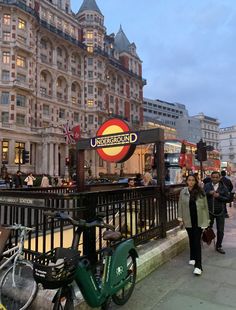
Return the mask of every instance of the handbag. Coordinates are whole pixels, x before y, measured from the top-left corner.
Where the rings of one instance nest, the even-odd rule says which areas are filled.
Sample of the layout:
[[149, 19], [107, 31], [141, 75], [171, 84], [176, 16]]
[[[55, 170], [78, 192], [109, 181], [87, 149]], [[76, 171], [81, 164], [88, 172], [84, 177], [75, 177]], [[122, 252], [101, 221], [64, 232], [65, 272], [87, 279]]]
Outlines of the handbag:
[[213, 239], [215, 239], [216, 236], [212, 228], [211, 227], [207, 227], [206, 230], [205, 228], [202, 234], [202, 241], [206, 243], [208, 244], [206, 245], [210, 245]]

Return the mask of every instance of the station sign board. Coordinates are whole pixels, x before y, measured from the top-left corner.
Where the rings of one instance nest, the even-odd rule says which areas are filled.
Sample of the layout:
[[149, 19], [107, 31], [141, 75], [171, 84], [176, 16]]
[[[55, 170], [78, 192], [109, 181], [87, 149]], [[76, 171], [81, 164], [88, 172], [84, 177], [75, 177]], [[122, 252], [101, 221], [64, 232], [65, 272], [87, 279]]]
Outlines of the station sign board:
[[90, 139], [90, 146], [97, 151], [97, 152], [102, 159], [109, 162], [113, 162], [120, 163], [125, 161], [130, 158], [134, 151], [138, 142], [139, 137], [137, 132], [131, 132], [127, 123], [120, 119], [112, 118], [103, 123], [99, 129], [98, 129], [96, 137]]

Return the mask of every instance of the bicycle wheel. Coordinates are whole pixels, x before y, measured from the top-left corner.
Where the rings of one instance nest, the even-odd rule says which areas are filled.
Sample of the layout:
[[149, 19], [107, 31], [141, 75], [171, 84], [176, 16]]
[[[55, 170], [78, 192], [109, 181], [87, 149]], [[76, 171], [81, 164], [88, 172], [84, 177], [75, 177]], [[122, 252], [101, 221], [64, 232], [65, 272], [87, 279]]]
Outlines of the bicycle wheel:
[[33, 300], [36, 294], [37, 290], [37, 285], [33, 278], [33, 267], [31, 263], [25, 260], [21, 261], [18, 260], [15, 265], [15, 274], [13, 270], [14, 264], [9, 268], [3, 276], [0, 283], [0, 301], [7, 309], [16, 310], [23, 310], [27, 309]]
[[126, 279], [129, 278], [129, 282], [121, 289], [113, 295], [112, 294], [112, 299], [114, 303], [118, 305], [122, 305], [126, 303], [130, 297], [133, 291], [135, 286], [136, 276], [137, 271], [136, 258], [134, 254], [130, 253], [128, 257], [127, 258], [127, 272]]

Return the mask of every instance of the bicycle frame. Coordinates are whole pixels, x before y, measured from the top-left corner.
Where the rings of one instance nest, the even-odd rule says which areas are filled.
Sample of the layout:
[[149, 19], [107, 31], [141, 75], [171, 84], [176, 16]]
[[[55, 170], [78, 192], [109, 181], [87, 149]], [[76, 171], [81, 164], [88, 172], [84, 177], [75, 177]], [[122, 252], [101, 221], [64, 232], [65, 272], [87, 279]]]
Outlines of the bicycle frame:
[[[26, 234], [26, 232], [24, 228], [20, 233], [20, 239], [17, 245], [5, 251], [2, 255], [5, 256], [12, 252], [14, 252], [4, 263], [0, 265], [0, 270], [4, 268], [10, 261], [14, 259], [14, 262], [20, 257], [23, 255], [24, 246], [24, 242]], [[10, 227], [9, 229], [11, 229]]]
[[121, 289], [129, 282], [129, 278], [124, 279], [127, 272], [127, 258], [129, 253], [133, 253], [137, 258], [138, 256], [134, 245], [134, 241], [131, 239], [123, 242], [118, 245], [115, 249], [111, 249], [111, 253], [105, 256], [105, 267], [101, 285], [101, 288], [96, 280], [88, 261], [86, 258], [81, 258], [78, 267], [77, 267], [75, 280], [77, 284], [81, 291], [84, 298], [90, 307], [99, 307], [104, 303], [108, 296], [111, 296], [115, 293]]

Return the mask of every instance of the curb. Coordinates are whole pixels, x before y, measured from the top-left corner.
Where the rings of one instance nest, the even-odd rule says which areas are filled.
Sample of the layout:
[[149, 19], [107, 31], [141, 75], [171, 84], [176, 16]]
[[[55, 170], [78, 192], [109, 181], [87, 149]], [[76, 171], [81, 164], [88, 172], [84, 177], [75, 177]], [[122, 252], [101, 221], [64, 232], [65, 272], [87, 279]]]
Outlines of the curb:
[[[165, 239], [152, 240], [147, 243], [142, 245], [138, 247], [139, 258], [137, 262], [137, 282], [141, 281], [160, 266], [173, 258], [186, 249], [188, 242], [187, 234], [186, 230], [181, 230], [178, 228], [168, 231], [167, 236]], [[50, 310], [53, 306], [51, 302], [57, 290], [39, 290], [37, 296], [29, 310]], [[75, 292], [76, 296], [75, 305], [75, 310], [87, 310], [91, 309], [86, 303], [83, 298], [79, 290]]]

